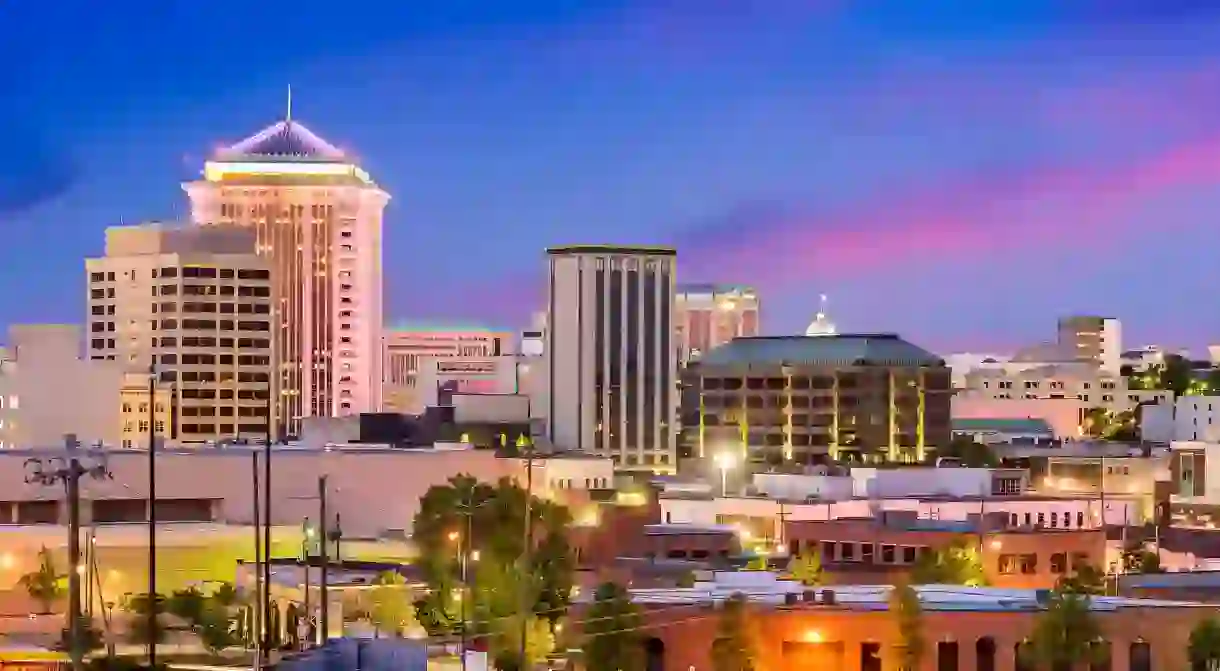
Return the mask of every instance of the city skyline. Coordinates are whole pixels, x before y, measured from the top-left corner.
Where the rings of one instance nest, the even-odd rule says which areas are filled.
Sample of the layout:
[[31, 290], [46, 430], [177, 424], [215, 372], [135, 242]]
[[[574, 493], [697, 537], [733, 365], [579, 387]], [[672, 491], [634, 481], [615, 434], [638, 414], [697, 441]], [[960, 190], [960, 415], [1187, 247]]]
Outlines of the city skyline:
[[[10, 145], [0, 176], [0, 213], [10, 234], [0, 260], [0, 281], [33, 289], [0, 297], [0, 314], [9, 322], [79, 322], [80, 258], [98, 254], [105, 226], [189, 216], [176, 184], [197, 174], [211, 149], [277, 120], [289, 82], [297, 91], [296, 115], [323, 136], [351, 149], [397, 200], [386, 210], [386, 319], [463, 318], [517, 328], [542, 305], [545, 246], [578, 243], [674, 244], [678, 249], [678, 280], [738, 283], [756, 286], [766, 302], [764, 333], [800, 333], [827, 293], [842, 331], [894, 331], [935, 351], [1010, 349], [1046, 337], [1057, 317], [1074, 313], [1112, 314], [1128, 325], [1128, 342], [1200, 347], [1220, 328], [1220, 318], [1196, 309], [1218, 278], [1205, 257], [1216, 237], [1207, 225], [1220, 179], [1214, 58], [1220, 13], [1197, 3], [999, 3], [984, 11], [943, 3], [920, 12], [875, 2], [779, 3], [760, 14], [730, 0], [705, 13], [689, 3], [608, 3], [576, 10], [545, 2], [414, 12], [380, 6], [377, 30], [358, 39], [355, 18], [292, 16], [293, 32], [324, 35], [314, 46], [279, 39], [209, 61], [166, 46], [195, 42], [203, 53], [221, 37], [208, 34], [233, 7], [217, 2], [136, 41], [121, 36], [141, 29], [139, 2], [127, 0], [114, 38], [99, 43], [69, 29], [63, 49], [29, 48], [23, 35], [0, 43], [15, 76], [0, 83], [22, 102], [0, 112]], [[176, 77], [130, 57], [147, 48], [165, 48]], [[49, 19], [40, 8], [25, 5], [4, 11], [33, 24]], [[47, 231], [55, 231], [59, 245], [39, 255]], [[1133, 277], [1172, 267], [1170, 278]], [[284, 14], [274, 1], [257, 12]]]

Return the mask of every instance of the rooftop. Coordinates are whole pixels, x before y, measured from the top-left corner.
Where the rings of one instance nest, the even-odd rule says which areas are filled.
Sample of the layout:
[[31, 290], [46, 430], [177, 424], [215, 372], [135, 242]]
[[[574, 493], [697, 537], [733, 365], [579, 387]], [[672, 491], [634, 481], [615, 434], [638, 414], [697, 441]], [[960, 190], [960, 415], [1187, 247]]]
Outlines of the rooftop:
[[237, 143], [221, 149], [212, 157], [218, 161], [254, 161], [265, 162], [278, 161], [349, 162], [348, 158], [341, 150], [322, 139], [301, 123], [286, 118], [269, 126], [255, 134]]
[[[697, 582], [693, 588], [631, 589], [633, 602], [643, 605], [708, 605], [723, 601], [736, 593], [743, 593], [752, 603], [783, 606], [786, 594], [803, 594], [807, 589], [797, 581], [781, 580], [775, 573], [758, 571], [716, 572], [712, 581]], [[951, 585], [921, 585], [914, 587], [925, 611], [958, 611], [981, 612], [1031, 611], [1040, 609], [1037, 590], [1008, 589]], [[888, 585], [837, 585], [833, 587], [834, 608], [865, 611], [888, 610], [888, 599], [892, 587]], [[1128, 607], [1160, 608], [1179, 607], [1203, 607], [1214, 608], [1214, 604], [1120, 597], [1094, 596], [1089, 602], [1093, 611], [1111, 611]], [[822, 590], [815, 590], [821, 603]]]
[[430, 320], [400, 320], [386, 326], [387, 331], [406, 333], [503, 333], [510, 333], [511, 329], [502, 329], [472, 322]]
[[890, 366], [944, 366], [944, 359], [906, 341], [895, 334], [838, 334], [814, 337], [802, 336], [782, 336], [737, 338], [704, 354], [700, 361], [700, 365], [777, 365]]
[[548, 255], [641, 255], [664, 256], [677, 256], [676, 248], [665, 246], [631, 245], [587, 244], [585, 245], [569, 245], [549, 247], [546, 251]]
[[1038, 418], [953, 418], [952, 423], [953, 431], [972, 432], [982, 432], [1040, 434], [1054, 435], [1053, 429], [1045, 420]]
[[751, 286], [732, 284], [690, 283], [678, 283], [674, 292], [679, 295], [688, 294], [720, 294], [755, 295], [755, 289]]

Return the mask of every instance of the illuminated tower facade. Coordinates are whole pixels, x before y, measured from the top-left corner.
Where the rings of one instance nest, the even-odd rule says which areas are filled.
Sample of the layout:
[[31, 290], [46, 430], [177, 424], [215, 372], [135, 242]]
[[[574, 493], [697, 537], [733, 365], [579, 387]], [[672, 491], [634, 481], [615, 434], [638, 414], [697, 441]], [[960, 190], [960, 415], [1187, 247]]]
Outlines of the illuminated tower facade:
[[274, 373], [272, 377], [273, 423], [278, 435], [298, 435], [303, 416], [340, 416], [380, 410], [382, 403], [382, 216], [389, 197], [350, 157], [291, 118], [287, 118], [234, 145], [219, 150], [205, 164], [202, 179], [184, 184], [196, 225], [242, 225], [256, 231], [256, 253], [266, 257], [271, 272]]
[[760, 302], [757, 292], [752, 288], [738, 285], [682, 284], [677, 287], [675, 298], [675, 337], [680, 366], [697, 358], [701, 355], [738, 337], [751, 337], [760, 335]]

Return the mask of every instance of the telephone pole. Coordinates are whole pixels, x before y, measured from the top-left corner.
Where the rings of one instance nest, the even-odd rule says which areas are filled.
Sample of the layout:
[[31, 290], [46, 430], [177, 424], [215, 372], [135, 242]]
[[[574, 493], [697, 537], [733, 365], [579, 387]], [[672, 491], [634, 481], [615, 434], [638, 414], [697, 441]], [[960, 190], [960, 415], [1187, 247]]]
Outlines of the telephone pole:
[[318, 478], [319, 518], [320, 530], [320, 574], [319, 587], [320, 601], [319, 605], [320, 611], [319, 624], [321, 643], [325, 644], [329, 638], [329, 616], [328, 573], [329, 557], [328, 542], [329, 532], [327, 520], [327, 476], [323, 475]]
[[80, 477], [89, 476], [95, 479], [104, 479], [112, 477], [105, 464], [104, 455], [94, 466], [83, 466], [77, 454], [78, 444], [75, 436], [69, 435], [65, 439], [68, 457], [40, 458], [30, 458], [25, 461], [25, 483], [49, 486], [62, 483], [65, 488], [68, 508], [68, 558], [70, 565], [68, 571], [69, 594], [68, 599], [68, 631], [70, 654], [73, 671], [82, 671], [84, 655], [84, 631], [82, 627], [81, 600], [80, 500], [79, 483]]
[[156, 507], [157, 503], [156, 486], [156, 412], [155, 408], [157, 375], [155, 354], [149, 366], [148, 399], [148, 471], [149, 487], [148, 510], [148, 594], [147, 633], [148, 637], [147, 652], [149, 668], [156, 669], [157, 641], [159, 637], [158, 626], [158, 608], [156, 570]]

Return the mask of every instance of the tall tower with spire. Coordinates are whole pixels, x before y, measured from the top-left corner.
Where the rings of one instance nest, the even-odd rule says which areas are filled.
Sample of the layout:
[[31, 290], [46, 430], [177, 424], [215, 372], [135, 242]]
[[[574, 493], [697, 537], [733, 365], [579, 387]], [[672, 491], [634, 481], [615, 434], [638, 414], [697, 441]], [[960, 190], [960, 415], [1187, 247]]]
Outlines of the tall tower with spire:
[[837, 330], [836, 325], [831, 320], [828, 313], [828, 298], [825, 294], [821, 294], [820, 297], [819, 309], [814, 319], [809, 325], [806, 330], [805, 335], [811, 337], [826, 336], [837, 335]]
[[275, 371], [270, 380], [274, 428], [279, 436], [299, 434], [302, 417], [339, 416], [380, 410], [382, 403], [382, 216], [389, 197], [349, 155], [319, 137], [293, 117], [292, 94], [289, 87], [284, 119], [235, 144], [216, 151], [205, 164], [201, 178], [182, 185], [190, 200], [193, 221], [198, 225], [235, 224], [252, 228], [257, 234], [257, 252], [267, 258], [271, 269], [273, 319], [271, 336]]

